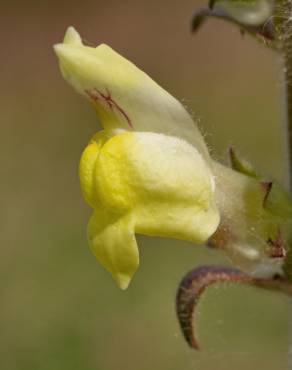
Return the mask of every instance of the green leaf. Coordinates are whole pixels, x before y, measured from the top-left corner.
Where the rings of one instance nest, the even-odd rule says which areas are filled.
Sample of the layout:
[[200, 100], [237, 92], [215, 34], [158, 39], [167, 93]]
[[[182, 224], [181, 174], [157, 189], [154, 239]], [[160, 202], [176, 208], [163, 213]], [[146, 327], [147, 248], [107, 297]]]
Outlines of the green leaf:
[[271, 0], [215, 0], [210, 4], [214, 9], [218, 6], [225, 11], [228, 16], [235, 21], [246, 26], [260, 26], [264, 24], [269, 18], [273, 14], [274, 8], [274, 2]]
[[193, 32], [197, 31], [208, 18], [218, 18], [232, 23], [238, 26], [243, 33], [246, 32], [255, 36], [262, 41], [269, 42], [269, 46], [273, 46], [272, 42], [275, 38], [275, 34], [273, 22], [274, 4], [273, 0], [211, 0], [208, 7], [203, 8], [196, 12], [192, 20], [192, 30]]

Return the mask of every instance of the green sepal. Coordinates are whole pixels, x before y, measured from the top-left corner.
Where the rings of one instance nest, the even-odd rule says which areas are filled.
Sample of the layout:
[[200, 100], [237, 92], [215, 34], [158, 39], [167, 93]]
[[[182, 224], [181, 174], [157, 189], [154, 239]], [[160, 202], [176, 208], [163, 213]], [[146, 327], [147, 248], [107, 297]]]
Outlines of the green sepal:
[[283, 187], [276, 182], [273, 182], [265, 203], [265, 208], [276, 216], [284, 219], [288, 219], [292, 220], [292, 206], [291, 199], [289, 195], [284, 189]]
[[258, 178], [258, 175], [251, 164], [246, 160], [242, 158], [239, 157], [237, 153], [232, 146], [229, 150], [229, 155], [231, 166], [232, 169], [236, 171], [246, 175], [250, 177], [257, 178]]

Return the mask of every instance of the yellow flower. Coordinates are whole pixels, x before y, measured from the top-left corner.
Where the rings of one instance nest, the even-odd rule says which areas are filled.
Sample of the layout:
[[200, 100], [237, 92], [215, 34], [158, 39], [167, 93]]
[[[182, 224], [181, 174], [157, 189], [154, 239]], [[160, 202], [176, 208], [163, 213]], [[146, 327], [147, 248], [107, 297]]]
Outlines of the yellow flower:
[[112, 275], [122, 289], [127, 287], [139, 264], [139, 255], [135, 237], [135, 233], [188, 240], [198, 244], [203, 243], [213, 234], [219, 224], [219, 217], [214, 201], [215, 186], [212, 174], [209, 168], [210, 160], [204, 140], [194, 122], [181, 104], [133, 64], [104, 44], [95, 48], [84, 46], [78, 33], [71, 26], [67, 31], [63, 42], [55, 46], [63, 76], [77, 91], [89, 99], [97, 113], [104, 130], [94, 135], [82, 155], [79, 172], [82, 191], [85, 199], [94, 211], [88, 226], [88, 239], [93, 252], [101, 263]]

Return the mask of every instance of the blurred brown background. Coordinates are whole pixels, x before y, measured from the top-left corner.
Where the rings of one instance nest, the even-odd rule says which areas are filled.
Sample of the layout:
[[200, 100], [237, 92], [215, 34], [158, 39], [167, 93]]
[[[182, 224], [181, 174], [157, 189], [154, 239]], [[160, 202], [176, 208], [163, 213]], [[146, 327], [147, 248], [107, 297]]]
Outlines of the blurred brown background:
[[109, 274], [102, 269], [87, 247], [85, 230], [90, 211], [81, 198], [77, 174], [78, 161], [82, 150], [98, 126], [94, 112], [61, 78], [51, 45], [61, 40], [67, 26], [74, 25], [86, 41], [93, 45], [105, 42], [143, 69], [174, 95], [186, 104], [200, 123], [215, 157], [224, 160], [228, 146], [233, 145], [260, 169], [273, 177], [282, 179], [281, 104], [280, 62], [273, 53], [246, 36], [242, 38], [237, 28], [212, 20], [195, 37], [189, 33], [191, 14], [202, 4], [196, 1], [155, 0], [61, 1], [12, 1], [1, 3], [0, 18], [1, 57], [0, 61], [1, 93], [1, 177], [0, 340], [0, 370], [208, 370], [253, 369], [288, 370], [288, 301], [279, 295], [244, 287], [223, 285], [211, 288], [200, 303], [198, 321], [200, 338], [204, 351], [200, 353], [188, 349], [180, 333], [174, 311], [174, 299], [178, 282], [188, 270], [199, 264], [226, 262], [223, 255], [179, 241], [139, 237], [141, 266], [127, 292], [119, 291]]

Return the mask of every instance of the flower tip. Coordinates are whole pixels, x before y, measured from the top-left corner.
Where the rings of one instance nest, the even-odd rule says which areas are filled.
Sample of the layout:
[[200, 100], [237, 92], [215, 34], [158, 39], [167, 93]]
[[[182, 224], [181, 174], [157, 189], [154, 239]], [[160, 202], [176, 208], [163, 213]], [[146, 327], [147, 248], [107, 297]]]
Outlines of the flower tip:
[[126, 290], [128, 287], [131, 281], [131, 277], [129, 275], [121, 274], [116, 274], [114, 277], [117, 283], [119, 288], [122, 290]]
[[65, 56], [66, 52], [66, 50], [70, 49], [69, 45], [72, 46], [81, 46], [83, 45], [82, 40], [79, 34], [75, 29], [74, 27], [70, 26], [66, 31], [64, 38], [62, 43], [55, 44], [53, 47], [55, 52], [59, 59]]
[[53, 48], [57, 57], [59, 61], [59, 62], [66, 63], [66, 62], [72, 64], [72, 61], [74, 61], [74, 51], [75, 49], [70, 46], [66, 44], [60, 43], [53, 45]]
[[58, 43], [53, 46], [55, 53], [56, 54], [60, 64], [61, 70], [64, 76], [64, 71], [69, 72], [70, 69], [74, 68], [74, 63], [75, 59], [79, 56], [78, 51], [71, 45], [64, 43]]
[[55, 53], [60, 60], [60, 57], [62, 53], [63, 49], [63, 45], [62, 43], [58, 43], [58, 44], [53, 45], [53, 50], [54, 48]]
[[73, 26], [71, 26], [67, 28], [63, 41], [64, 44], [79, 45], [83, 45], [82, 40], [79, 33], [76, 30]]

